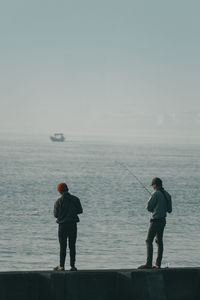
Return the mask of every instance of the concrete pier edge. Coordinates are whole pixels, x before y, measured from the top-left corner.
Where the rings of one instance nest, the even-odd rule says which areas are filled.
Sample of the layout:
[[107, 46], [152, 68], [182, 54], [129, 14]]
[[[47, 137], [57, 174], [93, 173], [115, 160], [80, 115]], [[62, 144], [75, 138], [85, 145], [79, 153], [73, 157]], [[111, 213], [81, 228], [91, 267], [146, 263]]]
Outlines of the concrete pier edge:
[[102, 300], [127, 300], [131, 299], [142, 300], [200, 300], [200, 267], [194, 268], [171, 268], [156, 270], [144, 270], [132, 269], [108, 270], [104, 269], [100, 270], [81, 270], [76, 272], [62, 271], [28, 271], [0, 272], [0, 300], [50, 300]]

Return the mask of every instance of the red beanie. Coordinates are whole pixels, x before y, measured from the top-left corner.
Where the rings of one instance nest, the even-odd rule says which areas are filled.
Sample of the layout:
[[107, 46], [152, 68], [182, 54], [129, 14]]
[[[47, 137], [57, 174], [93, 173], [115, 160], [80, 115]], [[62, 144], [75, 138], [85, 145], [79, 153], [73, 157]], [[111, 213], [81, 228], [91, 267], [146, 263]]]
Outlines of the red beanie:
[[68, 191], [68, 188], [66, 183], [61, 183], [57, 185], [57, 191], [62, 192]]

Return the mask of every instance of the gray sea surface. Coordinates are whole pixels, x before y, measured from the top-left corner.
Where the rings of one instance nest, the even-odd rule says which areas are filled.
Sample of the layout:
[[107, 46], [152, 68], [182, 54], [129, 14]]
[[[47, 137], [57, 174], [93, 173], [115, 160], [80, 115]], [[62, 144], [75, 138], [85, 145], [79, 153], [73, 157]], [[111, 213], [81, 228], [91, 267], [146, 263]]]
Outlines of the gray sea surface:
[[[173, 203], [173, 213], [167, 216], [167, 224], [164, 235], [164, 248], [163, 267], [191, 266], [200, 266], [200, 164], [200, 145], [186, 145], [139, 143], [126, 143], [95, 141], [73, 140], [62, 143], [53, 143], [47, 137], [43, 139], [24, 138], [18, 139], [11, 139], [1, 138], [0, 143], [0, 206], [0, 271], [17, 270], [47, 270], [59, 265], [59, 247], [57, 235], [57, 225], [53, 216], [53, 204], [59, 196], [56, 187], [59, 182], [67, 182], [71, 193], [79, 197], [82, 203], [84, 212], [80, 217], [78, 228], [77, 253], [77, 267], [81, 269], [134, 268], [145, 262], [146, 254], [145, 238], [149, 222], [149, 215], [145, 208], [149, 195], [138, 182], [119, 162], [123, 162], [152, 192], [150, 184], [153, 177], [158, 176], [163, 179], [165, 189], [172, 195]], [[69, 264], [69, 258], [67, 254], [66, 269]], [[157, 250], [154, 243], [154, 259]]]

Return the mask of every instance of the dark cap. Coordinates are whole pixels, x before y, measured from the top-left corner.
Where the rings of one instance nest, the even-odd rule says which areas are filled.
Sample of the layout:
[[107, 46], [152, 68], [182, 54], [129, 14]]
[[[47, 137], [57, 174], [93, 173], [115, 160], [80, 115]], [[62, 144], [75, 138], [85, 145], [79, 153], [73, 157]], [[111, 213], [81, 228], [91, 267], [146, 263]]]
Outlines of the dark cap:
[[152, 179], [152, 181], [151, 185], [152, 185], [156, 184], [154, 185], [158, 186], [162, 187], [162, 180], [160, 178], [156, 177]]

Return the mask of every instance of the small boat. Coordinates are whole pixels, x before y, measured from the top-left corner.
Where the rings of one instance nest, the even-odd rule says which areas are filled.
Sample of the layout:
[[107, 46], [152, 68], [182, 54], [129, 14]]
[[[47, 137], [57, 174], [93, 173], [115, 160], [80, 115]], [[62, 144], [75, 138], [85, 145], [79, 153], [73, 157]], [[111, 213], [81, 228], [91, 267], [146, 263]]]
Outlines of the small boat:
[[64, 142], [65, 140], [64, 134], [62, 133], [56, 133], [52, 136], [50, 136], [51, 141], [56, 142]]

